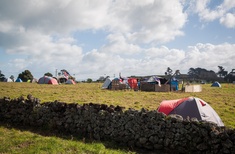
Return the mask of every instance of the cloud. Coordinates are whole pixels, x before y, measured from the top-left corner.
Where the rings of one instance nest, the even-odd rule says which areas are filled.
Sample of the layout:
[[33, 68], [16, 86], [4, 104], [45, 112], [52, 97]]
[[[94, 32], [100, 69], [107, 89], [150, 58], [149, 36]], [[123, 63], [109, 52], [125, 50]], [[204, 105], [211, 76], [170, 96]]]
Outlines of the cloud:
[[185, 58], [186, 59], [182, 60], [182, 64], [183, 64], [187, 65], [187, 68], [193, 67], [194, 68], [198, 67], [205, 68], [209, 70], [214, 70], [215, 72], [218, 68], [218, 66], [225, 66], [225, 69], [229, 71], [233, 69], [233, 67], [235, 67], [232, 61], [234, 61], [231, 59], [235, 58], [235, 54], [233, 51], [235, 48], [235, 44], [230, 44], [226, 43], [217, 45], [209, 44], [210, 43], [205, 44], [199, 43], [194, 46], [189, 46], [187, 51], [185, 53]]
[[214, 8], [209, 8], [211, 2], [213, 1], [209, 0], [192, 0], [189, 4], [188, 11], [191, 12], [197, 13], [201, 21], [210, 22], [219, 19], [220, 23], [228, 28], [233, 28], [235, 27], [234, 20], [235, 20], [234, 13], [231, 13], [232, 9], [234, 9], [235, 5], [235, 1], [233, 0], [225, 0], [219, 5], [218, 5]]
[[[36, 76], [39, 77], [45, 73], [49, 71], [50, 72], [54, 72], [55, 69], [62, 69], [68, 67], [66, 66], [71, 66], [71, 68], [72, 68], [79, 65], [80, 64], [83, 57], [82, 50], [79, 46], [71, 44], [69, 43], [73, 42], [73, 38], [64, 38], [55, 40], [54, 41], [52, 37], [47, 37], [43, 35], [33, 35], [34, 37], [37, 36], [34, 42], [30, 41], [26, 43], [23, 45], [12, 48], [6, 50], [7, 53], [13, 55], [25, 55], [20, 59], [14, 60], [10, 61], [10, 62], [7, 67], [11, 70], [20, 70], [25, 69], [34, 70], [33, 73], [37, 74], [42, 74]], [[75, 69], [70, 69], [74, 71]]]
[[198, 15], [200, 19], [200, 20], [208, 22], [208, 21], [212, 21], [221, 17], [226, 10], [224, 10], [224, 8], [220, 5], [215, 8], [211, 9], [208, 7], [211, 2], [211, 0], [193, 0], [191, 1], [190, 2], [189, 7], [188, 9], [193, 12], [197, 14], [198, 14]]
[[105, 74], [112, 76], [121, 72], [123, 76], [138, 75], [165, 74], [164, 73], [168, 67], [174, 70], [179, 70], [183, 73], [187, 73], [190, 67], [196, 68], [199, 67], [204, 68], [208, 70], [213, 70], [217, 72], [219, 66], [223, 66], [227, 71], [231, 71], [235, 67], [233, 63], [233, 59], [235, 58], [235, 53], [233, 52], [235, 48], [235, 44], [230, 44], [226, 43], [215, 45], [207, 43], [207, 44], [198, 43], [194, 46], [189, 46], [186, 51], [177, 49], [170, 49], [164, 46], [157, 48], [155, 47], [146, 49], [140, 48], [142, 54], [142, 58], [136, 58], [128, 57], [130, 58], [122, 57], [118, 54], [110, 53], [101, 53], [103, 51], [95, 50], [84, 56], [83, 61], [82, 67], [88, 68], [82, 72], [81, 70], [81, 74], [89, 74], [89, 72], [93, 72], [93, 76], [95, 77], [99, 75], [101, 76]]
[[[183, 35], [181, 29], [185, 24], [187, 17], [183, 11], [183, 7], [178, 0], [174, 0], [170, 3], [160, 0], [147, 0], [149, 1], [133, 0], [128, 1], [122, 0], [117, 1], [105, 0], [91, 0], [87, 1], [83, 0], [79, 1], [74, 0], [60, 1], [54, 0], [48, 1], [44, 0], [40, 1], [33, 0], [29, 2], [27, 0], [23, 0], [20, 2], [12, 0], [11, 2], [5, 1], [0, 2], [0, 13], [4, 16], [0, 16], [2, 31], [5, 35], [10, 34], [15, 34], [19, 33], [19, 29], [23, 29], [25, 31], [36, 31], [48, 35], [68, 35], [72, 32], [89, 29], [99, 30], [100, 29], [104, 29], [113, 33], [119, 32], [126, 37], [128, 41], [135, 42], [148, 43], [153, 42], [157, 43], [168, 42], [178, 36]], [[14, 4], [14, 9], [11, 9]], [[10, 30], [6, 27], [11, 27]]]
[[[91, 28], [96, 29], [104, 26], [105, 23], [104, 20], [109, 2], [108, 0], [99, 0], [93, 1], [91, 0], [87, 1], [81, 0], [83, 1], [69, 0], [59, 0], [61, 1], [53, 0], [49, 1], [45, 0], [37, 1], [39, 0], [33, 0], [29, 2], [26, 0], [22, 0], [20, 3], [16, 0], [10, 2], [6, 1], [1, 1], [0, 4], [1, 14], [5, 15], [0, 18], [2, 20], [10, 20], [15, 24], [19, 24], [26, 28], [48, 33], [67, 33], [77, 29], [81, 30], [85, 29], [89, 29]], [[14, 6], [14, 9], [11, 7]]]
[[130, 56], [132, 56], [137, 54], [141, 52], [140, 47], [136, 44], [129, 43], [127, 38], [121, 34], [116, 33], [114, 34], [109, 34], [107, 37], [109, 43], [103, 46], [101, 50], [101, 52], [108, 53], [118, 54], [122, 56], [132, 55]]
[[[19, 73], [28, 68], [37, 78], [48, 72], [54, 73], [56, 69], [67, 69], [72, 74], [76, 74], [76, 79], [84, 79], [91, 78], [95, 80], [102, 76], [108, 75], [113, 77], [114, 75], [117, 77], [119, 72], [121, 72], [123, 76], [138, 75], [164, 74], [168, 66], [169, 67], [174, 70], [179, 70], [183, 73], [187, 73], [190, 67], [196, 68], [199, 67], [216, 71], [218, 66], [223, 66], [227, 71], [231, 71], [235, 67], [233, 60], [235, 57], [235, 44], [229, 44], [227, 43], [215, 45], [209, 43], [205, 44], [199, 43], [194, 46], [189, 46], [187, 50], [171, 49], [165, 46], [148, 48], [146, 49], [139, 46], [138, 47], [139, 52], [135, 53], [133, 48], [133, 56], [123, 56], [114, 52], [103, 52], [104, 48], [97, 49], [84, 53], [82, 51], [78, 46], [70, 46], [66, 44], [54, 44], [49, 42], [47, 46], [41, 50], [45, 49], [46, 52], [38, 54], [27, 55], [27, 57], [22, 59], [13, 60], [9, 63], [4, 65], [10, 70]], [[114, 42], [113, 46], [123, 45], [118, 42]], [[62, 52], [55, 52], [59, 50]]]
[[234, 28], [235, 26], [235, 14], [227, 13], [225, 16], [220, 19], [220, 23], [224, 25], [228, 28]]
[[222, 4], [222, 6], [225, 10], [229, 10], [235, 7], [235, 1], [233, 0], [224, 0]]
[[145, 2], [133, 0], [127, 2], [122, 0], [120, 1], [116, 1], [116, 4], [112, 6], [112, 10], [114, 10], [111, 15], [113, 17], [111, 21], [112, 26], [110, 26], [112, 30], [119, 31], [125, 35], [125, 33], [129, 41], [139, 43], [152, 43], [150, 42], [160, 43], [167, 42], [174, 39], [177, 36], [183, 35], [183, 33], [180, 29], [183, 27], [186, 22], [187, 16], [183, 11], [183, 7], [179, 1], [175, 0], [171, 1], [171, 3], [159, 0], [151, 1], [145, 1]]

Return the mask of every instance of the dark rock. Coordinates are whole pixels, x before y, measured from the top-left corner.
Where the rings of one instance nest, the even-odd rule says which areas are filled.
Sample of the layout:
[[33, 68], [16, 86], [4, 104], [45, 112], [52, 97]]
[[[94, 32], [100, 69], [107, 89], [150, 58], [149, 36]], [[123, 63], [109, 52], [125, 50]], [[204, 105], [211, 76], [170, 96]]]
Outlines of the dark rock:
[[159, 144], [154, 144], [154, 149], [158, 150], [162, 150], [164, 148], [163, 145]]
[[228, 138], [225, 142], [222, 142], [222, 145], [226, 148], [228, 149], [233, 147], [234, 146], [232, 140], [231, 142]]
[[172, 122], [182, 122], [183, 121], [183, 117], [179, 115], [175, 114], [170, 114], [169, 117], [170, 117]]
[[142, 145], [146, 143], [148, 139], [144, 137], [143, 137], [139, 138], [140, 145], [141, 143]]
[[206, 143], [202, 143], [197, 145], [197, 149], [201, 151], [207, 150], [209, 148], [207, 144]]

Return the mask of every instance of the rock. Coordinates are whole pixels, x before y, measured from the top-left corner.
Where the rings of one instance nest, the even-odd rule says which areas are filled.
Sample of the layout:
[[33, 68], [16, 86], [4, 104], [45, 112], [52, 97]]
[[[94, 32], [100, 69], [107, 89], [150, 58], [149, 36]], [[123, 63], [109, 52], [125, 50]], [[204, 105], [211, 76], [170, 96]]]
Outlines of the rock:
[[193, 119], [192, 117], [190, 121], [197, 124], [198, 123], [199, 123], [198, 119], [193, 117]]
[[198, 150], [203, 151], [208, 149], [208, 145], [205, 143], [200, 143], [202, 144], [198, 144], [197, 147]]
[[171, 117], [171, 121], [174, 122], [182, 122], [183, 121], [183, 117], [179, 115], [175, 114], [171, 114], [167, 116]]
[[170, 145], [171, 140], [169, 138], [165, 138], [164, 142], [164, 146], [167, 147]]
[[142, 144], [142, 145], [146, 143], [147, 142], [147, 138], [142, 137], [140, 138], [139, 139], [140, 144]]
[[164, 148], [163, 145], [159, 144], [154, 144], [154, 149], [158, 150], [162, 150]]
[[222, 145], [226, 148], [228, 149], [233, 147], [234, 146], [232, 140], [231, 142], [228, 138], [225, 142], [222, 142]]

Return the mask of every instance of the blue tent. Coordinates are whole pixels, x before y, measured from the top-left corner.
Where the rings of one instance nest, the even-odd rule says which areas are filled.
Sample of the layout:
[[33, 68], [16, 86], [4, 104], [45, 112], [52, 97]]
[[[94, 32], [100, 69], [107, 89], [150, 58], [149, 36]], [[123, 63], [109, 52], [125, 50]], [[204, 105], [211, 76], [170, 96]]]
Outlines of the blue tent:
[[16, 78], [18, 79], [14, 82], [21, 82], [23, 81], [19, 78]]
[[221, 87], [220, 83], [216, 81], [217, 82], [215, 82], [210, 86], [213, 87]]

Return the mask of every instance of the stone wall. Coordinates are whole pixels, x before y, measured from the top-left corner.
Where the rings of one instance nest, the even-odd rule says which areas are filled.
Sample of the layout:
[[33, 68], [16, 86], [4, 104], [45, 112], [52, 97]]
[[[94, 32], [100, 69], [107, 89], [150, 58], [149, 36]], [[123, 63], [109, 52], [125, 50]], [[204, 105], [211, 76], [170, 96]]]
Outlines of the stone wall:
[[40, 103], [40, 100], [28, 94], [27, 98], [21, 97], [15, 99], [11, 99], [6, 97], [0, 99], [0, 122], [37, 127], [45, 127], [53, 131], [63, 132], [80, 135], [97, 140], [103, 140], [114, 141], [128, 146], [132, 148], [138, 148], [153, 151], [157, 150], [168, 151], [174, 151], [174, 153], [235, 153], [235, 130], [224, 127], [218, 127], [216, 124], [200, 121], [196, 119], [182, 119], [182, 117], [178, 115], [166, 116], [163, 114], [156, 111], [151, 111], [144, 109], [138, 110], [130, 109], [126, 110], [119, 106], [108, 106], [104, 104], [95, 104], [91, 103], [87, 104], [79, 105], [75, 103], [71, 104], [56, 101], [50, 102]]

